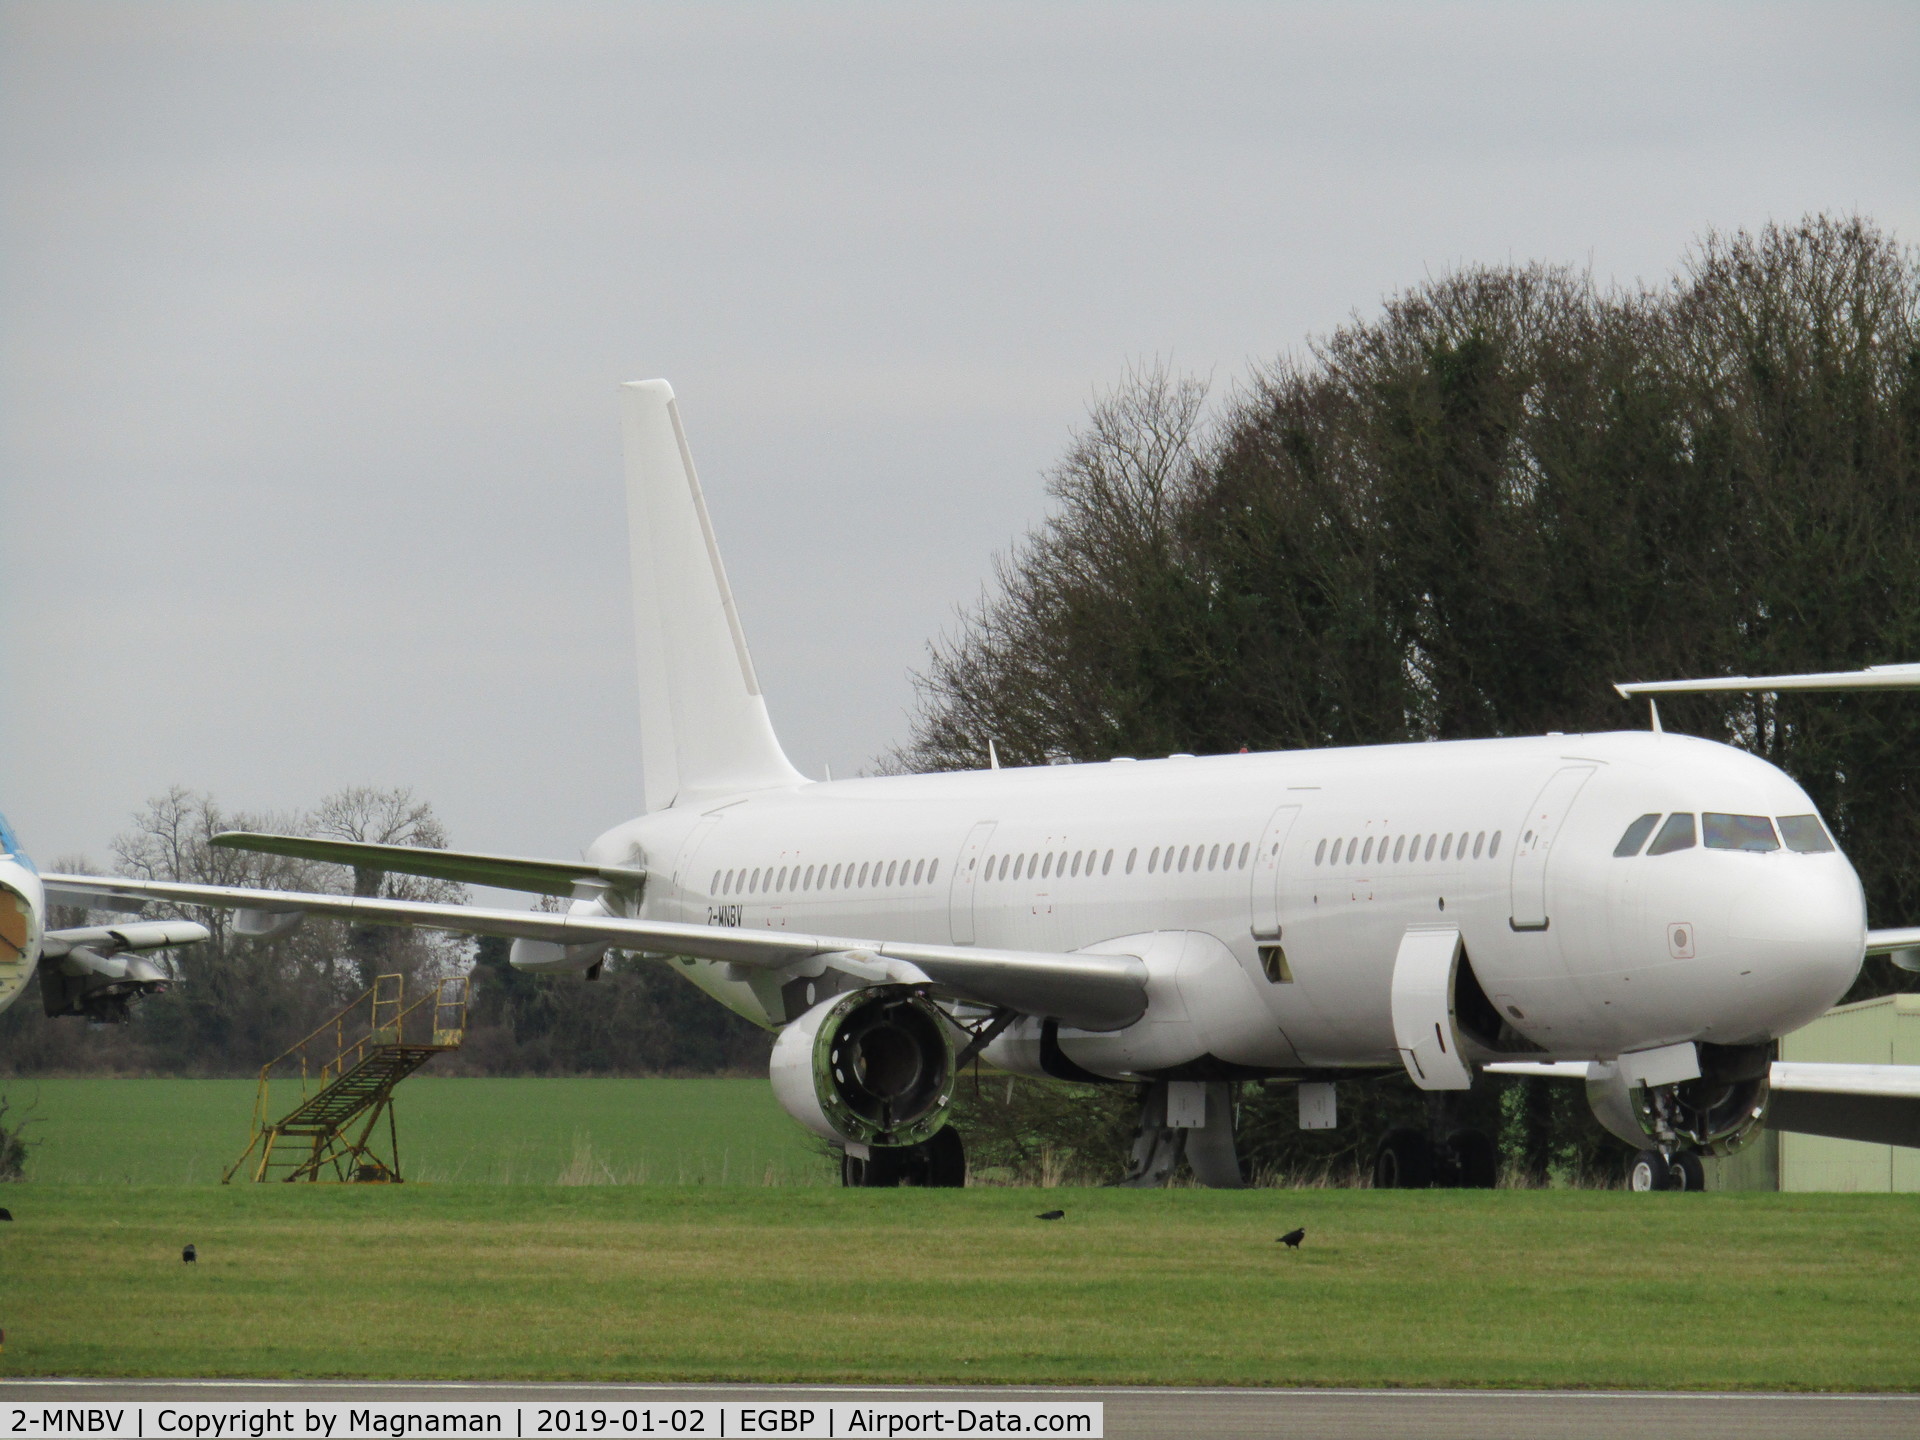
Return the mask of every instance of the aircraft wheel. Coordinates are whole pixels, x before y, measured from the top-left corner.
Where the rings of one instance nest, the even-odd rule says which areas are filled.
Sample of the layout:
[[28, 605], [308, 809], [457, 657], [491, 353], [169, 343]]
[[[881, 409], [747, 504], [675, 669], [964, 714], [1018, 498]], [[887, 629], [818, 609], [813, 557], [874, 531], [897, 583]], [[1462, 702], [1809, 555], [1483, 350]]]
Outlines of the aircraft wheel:
[[1633, 1191], [1659, 1191], [1677, 1188], [1675, 1181], [1675, 1166], [1660, 1151], [1643, 1150], [1636, 1153], [1629, 1165], [1627, 1173], [1627, 1188]]
[[1485, 1133], [1474, 1130], [1459, 1130], [1449, 1137], [1447, 1145], [1451, 1157], [1457, 1188], [1490, 1189], [1497, 1187], [1498, 1155], [1493, 1141]]
[[1669, 1172], [1673, 1189], [1690, 1192], [1702, 1191], [1705, 1187], [1704, 1166], [1699, 1156], [1690, 1150], [1677, 1153], [1670, 1158]]
[[860, 1159], [850, 1154], [842, 1154], [842, 1185], [849, 1188], [896, 1188], [901, 1184], [903, 1170], [901, 1152], [892, 1148], [872, 1147], [866, 1160]]
[[1434, 1158], [1432, 1145], [1425, 1133], [1409, 1128], [1399, 1128], [1388, 1132], [1383, 1138], [1376, 1153], [1373, 1172], [1374, 1189], [1424, 1189], [1433, 1186]]
[[916, 1182], [929, 1188], [962, 1188], [966, 1185], [967, 1167], [964, 1145], [959, 1133], [947, 1126], [914, 1150], [923, 1152], [922, 1175]]
[[895, 1188], [903, 1186], [922, 1188], [961, 1188], [966, 1182], [966, 1159], [963, 1141], [956, 1131], [945, 1127], [924, 1143], [906, 1147], [873, 1147], [865, 1161], [844, 1153], [842, 1160], [842, 1186], [854, 1188]]

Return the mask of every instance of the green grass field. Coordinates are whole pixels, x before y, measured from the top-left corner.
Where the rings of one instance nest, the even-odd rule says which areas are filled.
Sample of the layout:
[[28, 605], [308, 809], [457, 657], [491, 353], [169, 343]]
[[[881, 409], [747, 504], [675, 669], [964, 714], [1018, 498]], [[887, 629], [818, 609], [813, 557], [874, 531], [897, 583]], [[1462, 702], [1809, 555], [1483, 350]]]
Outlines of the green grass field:
[[[443, 1079], [425, 1075], [408, 1080], [397, 1093], [403, 1172], [411, 1181], [546, 1185], [556, 1183], [837, 1184], [832, 1167], [777, 1105], [764, 1079]], [[245, 1147], [256, 1084], [238, 1080], [120, 1079], [28, 1080], [0, 1085], [16, 1106], [14, 1116], [31, 1107], [29, 1178], [35, 1182], [194, 1185], [214, 1183]]]
[[[1092, 1190], [840, 1191], [825, 1160], [755, 1080], [418, 1080], [401, 1091], [401, 1140], [411, 1183], [401, 1187], [214, 1184], [245, 1142], [250, 1082], [157, 1080], [12, 1081], [4, 1088], [17, 1106], [35, 1105], [28, 1183], [0, 1188], [17, 1220], [0, 1224], [0, 1375], [409, 1377], [1769, 1388], [1919, 1387], [1920, 1196], [1581, 1192], [1132, 1191]], [[1295, 1223], [1310, 1231], [1298, 1254], [1272, 1242]], [[1042, 1224], [1033, 1213], [1059, 1204], [1069, 1218]], [[178, 1259], [190, 1240], [203, 1258], [191, 1268]]]
[[[0, 1227], [0, 1373], [117, 1376], [341, 1376], [913, 1382], [1044, 1382], [1760, 1388], [1910, 1388], [1920, 1384], [1918, 1197], [1499, 1192], [1009, 1190], [906, 1191], [670, 1186], [142, 1187], [29, 1184], [7, 1187], [16, 1222]], [[1289, 1253], [1273, 1237], [1294, 1223], [1308, 1226], [1307, 1245]], [[1033, 1212], [1058, 1203], [1068, 1218], [1043, 1224]], [[180, 1263], [184, 1241], [199, 1246], [198, 1265]]]

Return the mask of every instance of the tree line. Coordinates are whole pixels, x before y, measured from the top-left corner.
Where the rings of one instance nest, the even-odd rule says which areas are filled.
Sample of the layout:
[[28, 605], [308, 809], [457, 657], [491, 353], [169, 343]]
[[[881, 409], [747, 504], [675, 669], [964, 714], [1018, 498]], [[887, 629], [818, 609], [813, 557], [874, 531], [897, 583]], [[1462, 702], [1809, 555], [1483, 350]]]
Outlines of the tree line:
[[[1613, 681], [1837, 669], [1920, 659], [1920, 267], [1913, 252], [1863, 218], [1814, 216], [1794, 225], [1704, 236], [1663, 284], [1615, 289], [1578, 270], [1540, 265], [1473, 266], [1415, 285], [1298, 353], [1256, 370], [1215, 404], [1201, 381], [1145, 366], [1106, 395], [1048, 479], [1052, 514], [997, 563], [992, 588], [932, 647], [910, 740], [890, 761], [905, 770], [984, 767], [990, 740], [1004, 762], [1027, 763], [1621, 729], [1648, 723], [1612, 691]], [[1860, 871], [1876, 925], [1920, 923], [1920, 696], [1855, 694], [1663, 699], [1664, 726], [1743, 746], [1782, 767], [1810, 791]], [[1491, 1087], [1481, 1122], [1522, 1169], [1590, 1167], [1608, 1145], [1576, 1096], [1532, 1081]], [[1282, 1169], [1332, 1160], [1354, 1137], [1289, 1131], [1288, 1102], [1255, 1093], [1252, 1145]], [[1361, 1140], [1415, 1103], [1398, 1083], [1342, 1086], [1364, 1104]], [[1913, 983], [1879, 959], [1866, 968], [1852, 999]]]

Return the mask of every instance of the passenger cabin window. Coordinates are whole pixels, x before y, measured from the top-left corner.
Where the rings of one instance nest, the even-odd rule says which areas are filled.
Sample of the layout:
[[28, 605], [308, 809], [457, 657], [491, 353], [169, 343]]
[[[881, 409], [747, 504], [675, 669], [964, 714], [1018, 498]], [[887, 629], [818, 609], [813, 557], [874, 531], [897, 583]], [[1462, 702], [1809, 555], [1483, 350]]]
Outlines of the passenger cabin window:
[[1488, 859], [1496, 858], [1499, 852], [1503, 832], [1497, 831], [1492, 836], [1489, 844]]
[[1137, 848], [1130, 849], [1125, 865], [1125, 873], [1130, 875], [1134, 870], [1138, 853]]
[[1479, 832], [1475, 837], [1473, 847], [1473, 857], [1476, 859], [1480, 858], [1482, 854], [1486, 837], [1486, 832]]
[[1647, 851], [1648, 856], [1657, 856], [1692, 848], [1696, 845], [1695, 816], [1689, 812], [1670, 815]]
[[1437, 837], [1430, 835], [1427, 837], [1424, 855], [1424, 859], [1430, 862], [1434, 857], [1435, 846]]
[[1345, 861], [1350, 867], [1353, 863], [1359, 842], [1357, 838], [1352, 838], [1347, 841], [1345, 856]]
[[1835, 847], [1818, 817], [1812, 814], [1778, 818], [1779, 829], [1788, 849], [1797, 853], [1831, 853]]
[[1772, 852], [1780, 848], [1769, 817], [1708, 812], [1702, 815], [1702, 827], [1706, 848], [1754, 852]]

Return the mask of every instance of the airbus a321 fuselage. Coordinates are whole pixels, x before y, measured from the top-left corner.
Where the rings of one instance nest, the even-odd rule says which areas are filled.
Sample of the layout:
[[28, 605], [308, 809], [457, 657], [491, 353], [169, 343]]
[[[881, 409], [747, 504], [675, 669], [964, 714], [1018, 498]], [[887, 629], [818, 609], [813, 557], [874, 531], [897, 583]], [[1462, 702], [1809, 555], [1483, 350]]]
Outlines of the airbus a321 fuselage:
[[1144, 1104], [1132, 1182], [1164, 1181], [1183, 1155], [1207, 1183], [1234, 1184], [1231, 1084], [1260, 1077], [1301, 1082], [1303, 1124], [1335, 1123], [1334, 1080], [1399, 1069], [1436, 1097], [1431, 1133], [1395, 1138], [1379, 1183], [1493, 1183], [1486, 1139], [1449, 1132], [1444, 1098], [1489, 1065], [1583, 1074], [1600, 1119], [1647, 1154], [1658, 1187], [1688, 1154], [1737, 1145], [1766, 1114], [1772, 1042], [1831, 1007], [1856, 977], [1870, 938], [1860, 884], [1801, 788], [1778, 768], [1732, 747], [1656, 730], [1208, 757], [1183, 756], [811, 783], [794, 771], [773, 736], [669, 387], [657, 380], [624, 387], [647, 813], [595, 840], [580, 863], [419, 852], [272, 836], [228, 837], [243, 847], [571, 895], [565, 915], [64, 876], [48, 882], [74, 894], [322, 913], [515, 937], [514, 962], [530, 970], [592, 970], [612, 949], [654, 955], [739, 1012], [777, 1031], [773, 1084], [794, 1117], [845, 1148], [849, 1183], [957, 1183], [965, 1164], [946, 1119], [956, 1069], [974, 1055], [1014, 1073], [1141, 1084]]

